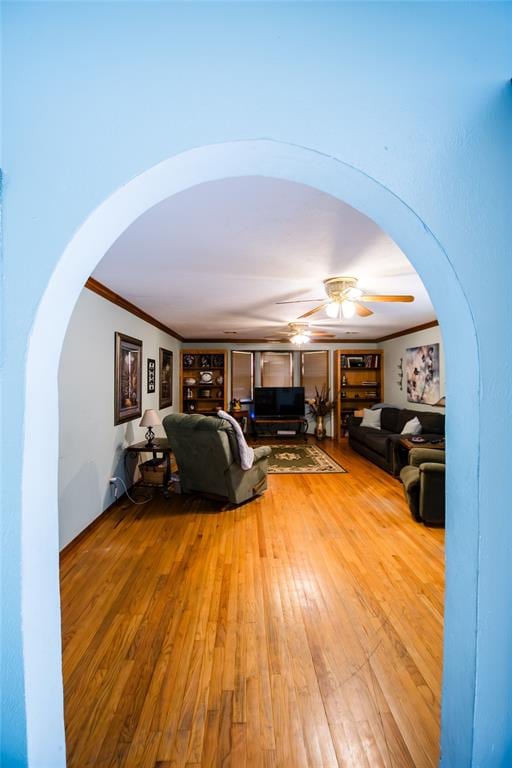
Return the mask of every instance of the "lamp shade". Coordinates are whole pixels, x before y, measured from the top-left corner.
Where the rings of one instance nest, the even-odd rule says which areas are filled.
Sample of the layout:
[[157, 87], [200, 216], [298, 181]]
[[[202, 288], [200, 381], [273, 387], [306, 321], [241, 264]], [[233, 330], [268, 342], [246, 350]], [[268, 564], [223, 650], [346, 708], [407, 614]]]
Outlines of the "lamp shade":
[[152, 427], [161, 425], [161, 421], [156, 411], [152, 409], [147, 409], [144, 413], [139, 425], [145, 427]]

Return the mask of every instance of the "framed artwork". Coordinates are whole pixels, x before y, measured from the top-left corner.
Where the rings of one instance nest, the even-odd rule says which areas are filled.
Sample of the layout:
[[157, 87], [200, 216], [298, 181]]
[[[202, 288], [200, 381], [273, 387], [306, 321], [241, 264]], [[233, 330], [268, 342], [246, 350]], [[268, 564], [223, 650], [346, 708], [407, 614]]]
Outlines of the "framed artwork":
[[440, 395], [440, 368], [439, 343], [406, 349], [406, 366], [407, 398], [408, 402], [422, 403], [433, 405], [439, 401]]
[[140, 417], [142, 412], [142, 341], [116, 331], [115, 336], [115, 370], [114, 393], [114, 424], [117, 425]]
[[155, 359], [147, 358], [147, 393], [154, 393], [156, 388], [156, 363]]
[[173, 363], [173, 352], [160, 347], [159, 352], [159, 409], [165, 408], [172, 405]]

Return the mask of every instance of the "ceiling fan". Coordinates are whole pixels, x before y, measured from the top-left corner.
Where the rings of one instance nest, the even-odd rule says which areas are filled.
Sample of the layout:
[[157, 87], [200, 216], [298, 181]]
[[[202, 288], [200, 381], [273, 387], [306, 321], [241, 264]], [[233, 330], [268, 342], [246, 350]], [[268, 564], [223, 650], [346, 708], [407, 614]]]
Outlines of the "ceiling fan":
[[[302, 301], [322, 301], [319, 305], [300, 316], [299, 320], [307, 318], [325, 308], [327, 315], [331, 318], [335, 319], [341, 316], [348, 319], [356, 314], [362, 317], [367, 317], [373, 314], [372, 310], [363, 305], [364, 303], [383, 302], [413, 302], [415, 297], [411, 295], [385, 295], [365, 294], [357, 285], [357, 278], [345, 276], [334, 276], [323, 281], [327, 297], [324, 301], [318, 299], [308, 300], [298, 300], [297, 304]], [[294, 302], [277, 302], [281, 303], [296, 303]]]
[[[266, 337], [266, 341], [277, 341], [285, 343], [290, 342], [298, 345], [310, 342], [311, 339], [316, 337], [329, 338], [335, 338], [335, 335], [319, 329], [310, 327], [308, 323], [296, 321], [288, 323], [288, 327], [286, 331], [279, 332], [277, 336]], [[282, 336], [286, 338], [279, 338]]]

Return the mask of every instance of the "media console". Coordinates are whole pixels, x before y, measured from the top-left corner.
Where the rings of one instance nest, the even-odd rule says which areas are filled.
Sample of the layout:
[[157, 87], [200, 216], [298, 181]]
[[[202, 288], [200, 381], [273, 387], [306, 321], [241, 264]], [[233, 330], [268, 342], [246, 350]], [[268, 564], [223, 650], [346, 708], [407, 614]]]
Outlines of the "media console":
[[259, 436], [292, 437], [302, 435], [306, 438], [308, 423], [304, 413], [305, 409], [304, 387], [256, 387], [254, 391], [254, 413], [251, 423], [253, 436]]
[[252, 433], [254, 437], [264, 436], [281, 437], [285, 438], [303, 436], [304, 440], [307, 440], [308, 422], [305, 417], [299, 418], [260, 417], [254, 416], [251, 421], [252, 427]]

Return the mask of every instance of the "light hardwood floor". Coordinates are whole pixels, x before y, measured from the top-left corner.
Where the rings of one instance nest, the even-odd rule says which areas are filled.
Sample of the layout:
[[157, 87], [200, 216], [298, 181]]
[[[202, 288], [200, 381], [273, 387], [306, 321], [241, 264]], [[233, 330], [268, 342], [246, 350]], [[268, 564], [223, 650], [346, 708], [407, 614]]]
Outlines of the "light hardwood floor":
[[212, 766], [287, 766], [347, 766], [359, 768], [436, 766], [438, 758], [443, 602], [443, 531], [426, 528], [410, 519], [399, 482], [347, 448], [326, 440], [325, 447], [350, 473], [344, 475], [271, 475], [266, 495], [236, 509], [221, 509], [216, 502], [175, 496], [169, 502], [161, 497], [141, 508], [122, 501], [62, 557], [63, 658], [68, 765], [72, 768], [98, 767], [161, 768]]

